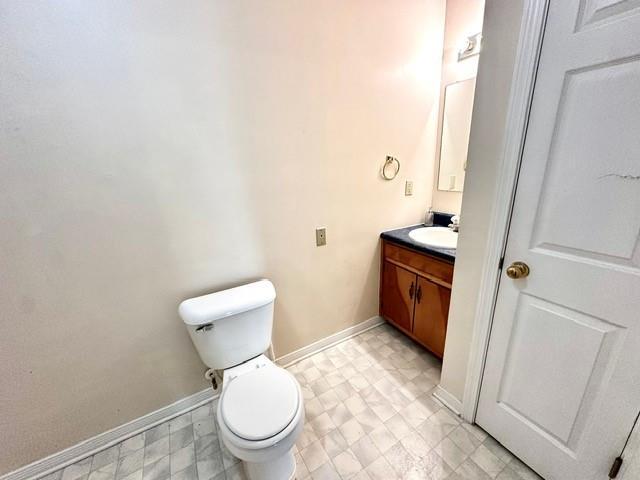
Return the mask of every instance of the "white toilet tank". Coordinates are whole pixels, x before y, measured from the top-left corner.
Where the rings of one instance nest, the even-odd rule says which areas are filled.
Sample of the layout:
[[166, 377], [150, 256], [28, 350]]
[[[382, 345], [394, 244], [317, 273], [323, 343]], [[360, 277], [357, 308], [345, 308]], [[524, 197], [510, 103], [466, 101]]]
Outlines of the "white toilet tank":
[[242, 363], [265, 352], [270, 345], [272, 332], [275, 289], [272, 283], [267, 279], [183, 301], [179, 307], [179, 313], [187, 327], [192, 340], [203, 362], [210, 368], [220, 370]]

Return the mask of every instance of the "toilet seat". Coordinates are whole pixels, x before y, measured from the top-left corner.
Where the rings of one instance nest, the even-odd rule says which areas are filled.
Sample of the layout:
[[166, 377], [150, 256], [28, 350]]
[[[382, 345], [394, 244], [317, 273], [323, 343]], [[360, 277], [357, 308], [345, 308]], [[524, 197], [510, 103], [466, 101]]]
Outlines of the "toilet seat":
[[294, 377], [284, 369], [273, 366], [265, 366], [232, 378], [224, 390], [220, 400], [220, 412], [225, 425], [236, 436], [248, 441], [262, 441], [276, 436], [287, 428], [295, 418], [300, 406], [299, 387]]

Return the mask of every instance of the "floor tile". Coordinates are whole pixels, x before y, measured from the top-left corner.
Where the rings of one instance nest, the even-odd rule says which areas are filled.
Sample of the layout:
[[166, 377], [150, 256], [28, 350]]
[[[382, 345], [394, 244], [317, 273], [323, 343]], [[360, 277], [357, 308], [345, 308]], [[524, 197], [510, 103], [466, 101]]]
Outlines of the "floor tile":
[[170, 451], [174, 452], [185, 447], [190, 444], [194, 443], [193, 424], [189, 424], [178, 430], [174, 431], [172, 430], [170, 434]]
[[330, 410], [336, 407], [341, 401], [333, 389], [325, 392], [318, 396], [318, 399], [326, 411]]
[[310, 474], [300, 454], [298, 452], [295, 456], [296, 466], [296, 480], [302, 480], [309, 477]]
[[333, 422], [330, 416], [325, 412], [319, 416], [309, 422], [313, 429], [316, 433], [319, 438], [324, 436], [336, 428], [336, 426]]
[[413, 466], [415, 462], [415, 458], [410, 454], [400, 442], [398, 442], [388, 450], [384, 455], [384, 456], [395, 471], [397, 475], [401, 477], [407, 473]]
[[115, 445], [95, 454], [92, 458], [91, 471], [97, 470], [107, 465], [117, 462], [119, 456], [120, 444]]
[[195, 464], [191, 464], [187, 468], [176, 473], [171, 475], [171, 480], [198, 480], [196, 466]]
[[322, 465], [317, 469], [311, 473], [311, 478], [314, 480], [341, 480], [340, 476], [339, 476], [331, 462], [327, 462]]
[[92, 458], [93, 457], [89, 457], [66, 467], [63, 471], [61, 478], [63, 480], [75, 480], [80, 478], [89, 474], [91, 468]]
[[461, 479], [468, 480], [489, 480], [491, 479], [472, 459], [467, 459], [455, 471]]
[[495, 480], [522, 480], [522, 477], [521, 477], [513, 470], [508, 466], [506, 466], [498, 475]]
[[351, 478], [351, 480], [371, 480], [371, 478], [368, 473], [364, 470], [363, 470]]
[[190, 413], [186, 413], [174, 418], [169, 421], [169, 429], [170, 433], [175, 432], [183, 428], [192, 424], [192, 419]]
[[341, 401], [333, 408], [327, 411], [328, 414], [336, 426], [340, 425], [354, 417], [351, 413]]
[[224, 469], [228, 469], [233, 466], [239, 463], [241, 461], [231, 454], [224, 444], [220, 438], [220, 444], [223, 463]]
[[120, 445], [119, 454], [120, 458], [128, 455], [143, 448], [145, 444], [145, 433], [143, 432], [123, 441]]
[[333, 458], [342, 452], [348, 449], [349, 447], [346, 441], [338, 429], [331, 431], [331, 432], [318, 440], [329, 457]]
[[199, 480], [208, 480], [213, 478], [217, 475], [225, 470], [221, 452], [218, 451], [206, 458], [202, 459], [196, 459], [196, 469]]
[[487, 435], [487, 438], [484, 440], [483, 445], [504, 462], [508, 464], [514, 459], [514, 456], [498, 442], [492, 437]]
[[320, 442], [316, 441], [304, 449], [299, 452], [305, 464], [311, 473], [312, 472], [317, 469], [325, 463], [329, 461], [329, 457], [322, 446]]
[[398, 476], [385, 457], [382, 457], [377, 460], [364, 469], [372, 480], [391, 480], [398, 479]]
[[117, 460], [107, 465], [104, 465], [96, 469], [92, 469], [92, 470], [88, 477], [88, 480], [113, 480], [115, 477], [117, 465]]
[[348, 445], [353, 444], [365, 435], [365, 433], [362, 427], [356, 418], [352, 418], [343, 424], [337, 427], [338, 429], [346, 441]]
[[482, 442], [483, 442], [489, 437], [487, 433], [476, 425], [473, 425], [466, 422], [462, 422], [462, 426], [475, 436]]
[[423, 438], [414, 431], [413, 431], [402, 438], [400, 442], [404, 447], [408, 453], [412, 455], [415, 458], [422, 458], [426, 457], [431, 450], [431, 448], [426, 442]]
[[461, 426], [457, 426], [449, 435], [449, 438], [462, 450], [466, 453], [469, 454], [473, 453], [480, 444], [481, 443], [476, 437]]
[[170, 465], [170, 459], [168, 455], [153, 463], [144, 466], [143, 471], [143, 480], [163, 480], [169, 478], [171, 474]]
[[212, 412], [212, 404], [208, 403], [200, 407], [199, 407], [191, 412], [192, 424], [202, 419], [209, 418], [213, 416], [215, 412]]
[[310, 387], [316, 396], [319, 396], [324, 393], [330, 390], [331, 390], [331, 386], [329, 384], [324, 378], [321, 378], [310, 384]]
[[171, 472], [171, 476], [185, 469], [196, 462], [196, 458], [194, 444], [192, 443], [185, 447], [175, 451], [170, 454]]
[[346, 450], [335, 457], [332, 461], [335, 468], [338, 474], [343, 478], [349, 478], [359, 472], [363, 467], [354, 454], [351, 450]]
[[142, 468], [138, 470], [129, 474], [121, 479], [122, 480], [142, 480], [143, 476], [143, 470]]
[[393, 434], [384, 424], [373, 430], [369, 436], [380, 452], [383, 453], [385, 452], [392, 446], [397, 442], [397, 438]]
[[120, 480], [139, 470], [143, 469], [144, 459], [144, 449], [142, 448], [138, 450], [129, 454], [129, 455], [119, 458], [118, 463], [116, 474], [116, 478]]
[[333, 387], [333, 391], [337, 394], [341, 401], [347, 400], [357, 393], [353, 387], [347, 382], [344, 382], [340, 384]]
[[451, 439], [447, 437], [442, 440], [433, 450], [444, 459], [447, 464], [454, 469], [455, 469], [467, 459], [469, 455], [459, 448]]
[[487, 449], [484, 445], [480, 445], [469, 457], [488, 474], [491, 478], [495, 478], [505, 467], [505, 463]]
[[375, 444], [370, 436], [365, 436], [350, 446], [351, 450], [354, 454], [362, 466], [366, 467], [379, 458], [382, 454]]
[[200, 459], [205, 459], [215, 453], [220, 451], [220, 445], [218, 437], [214, 435], [206, 435], [208, 436], [201, 437], [195, 440], [194, 445], [196, 457]]
[[[440, 361], [389, 325], [384, 324], [288, 367], [300, 382], [305, 402], [305, 424], [294, 448], [298, 480], [489, 480], [542, 480], [537, 475], [479, 427], [464, 423], [431, 395], [440, 377]], [[41, 480], [199, 480], [246, 480], [242, 464], [228, 451], [218, 434], [215, 400], [130, 438], [89, 458], [49, 475]]]
[[364, 411], [368, 407], [366, 403], [359, 394], [355, 393], [353, 395], [344, 401], [344, 404], [351, 414], [355, 416]]
[[388, 421], [384, 422], [385, 426], [390, 430], [397, 440], [399, 440], [413, 431], [413, 430], [400, 414], [396, 414], [396, 415], [389, 419]]
[[441, 425], [434, 422], [429, 418], [424, 422], [417, 427], [416, 430], [425, 440], [431, 447], [435, 446], [439, 443], [446, 437], [449, 432], [449, 428]]
[[325, 408], [324, 406], [318, 397], [315, 397], [305, 403], [305, 414], [306, 420], [311, 420], [315, 418], [325, 412]]
[[216, 432], [215, 421], [213, 416], [208, 417], [200, 419], [193, 423], [193, 434], [195, 438], [203, 437], [203, 436], [215, 434]]
[[169, 424], [170, 423], [166, 422], [150, 429], [145, 432], [145, 446], [149, 445], [156, 442], [170, 433], [169, 428]]
[[303, 430], [300, 435], [296, 443], [297, 447], [301, 450], [301, 449], [305, 448], [312, 443], [318, 440], [318, 438], [315, 432], [311, 426], [307, 423], [303, 426]]
[[156, 462], [170, 453], [170, 442], [169, 435], [161, 438], [155, 442], [151, 444], [147, 444], [144, 450], [144, 464], [145, 466]]
[[225, 480], [247, 480], [247, 478], [242, 464], [238, 463], [239, 464], [234, 465], [226, 470], [225, 471]]

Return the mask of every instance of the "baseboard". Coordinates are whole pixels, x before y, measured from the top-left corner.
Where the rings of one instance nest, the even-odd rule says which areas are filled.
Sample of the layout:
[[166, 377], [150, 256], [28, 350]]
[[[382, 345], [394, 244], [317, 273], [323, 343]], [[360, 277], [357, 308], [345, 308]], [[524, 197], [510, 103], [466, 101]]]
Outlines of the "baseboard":
[[433, 393], [433, 396], [442, 403], [450, 410], [457, 415], [460, 416], [462, 409], [462, 404], [460, 400], [459, 400], [440, 385], [437, 385]]
[[306, 358], [330, 347], [347, 339], [357, 335], [384, 323], [384, 319], [379, 316], [375, 316], [358, 324], [326, 337], [300, 349], [277, 358], [276, 363], [283, 367], [287, 367]]
[[0, 480], [16, 480], [37, 479], [56, 471], [121, 442], [148, 429], [196, 408], [210, 401], [216, 397], [210, 387], [197, 393], [108, 431], [100, 434], [66, 449], [0, 476]]
[[[17, 480], [38, 479], [106, 449], [146, 430], [198, 407], [217, 397], [209, 387], [202, 391], [108, 431], [100, 434], [66, 449], [0, 476], [0, 480]], [[281, 357], [275, 361], [280, 365], [286, 367], [316, 353], [381, 324], [385, 321], [381, 317], [376, 316]]]

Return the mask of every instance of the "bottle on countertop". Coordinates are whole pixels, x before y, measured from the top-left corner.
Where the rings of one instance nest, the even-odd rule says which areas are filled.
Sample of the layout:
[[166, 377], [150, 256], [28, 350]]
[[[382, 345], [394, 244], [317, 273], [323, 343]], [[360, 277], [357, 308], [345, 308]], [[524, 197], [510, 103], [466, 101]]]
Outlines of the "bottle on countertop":
[[425, 216], [424, 226], [433, 226], [434, 224], [434, 213], [431, 206], [429, 208]]

